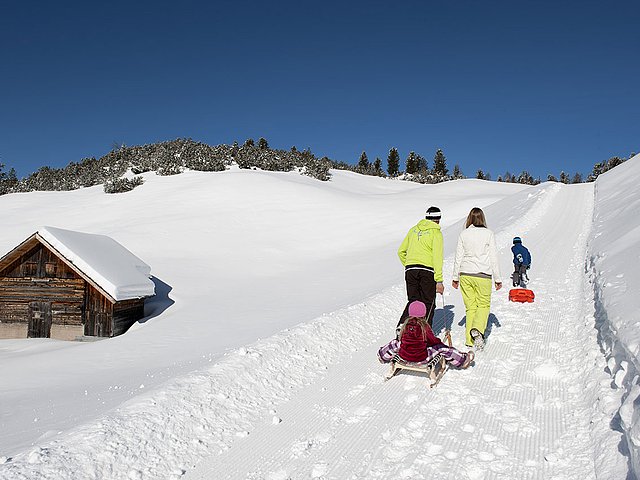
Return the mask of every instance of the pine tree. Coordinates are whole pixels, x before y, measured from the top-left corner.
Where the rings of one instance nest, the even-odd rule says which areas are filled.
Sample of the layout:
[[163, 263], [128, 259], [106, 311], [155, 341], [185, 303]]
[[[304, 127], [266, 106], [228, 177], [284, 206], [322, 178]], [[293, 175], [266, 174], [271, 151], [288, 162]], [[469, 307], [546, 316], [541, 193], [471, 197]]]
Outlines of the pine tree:
[[579, 183], [583, 183], [583, 179], [582, 174], [581, 174], [578, 172], [576, 172], [573, 177], [571, 183], [575, 184]]
[[623, 163], [625, 161], [624, 160], [616, 156], [611, 158], [607, 161], [606, 167], [606, 171], [607, 171]]
[[384, 174], [383, 170], [382, 169], [382, 162], [380, 158], [376, 156], [376, 160], [374, 162], [374, 168], [376, 175], [383, 176]]
[[458, 164], [456, 164], [455, 166], [454, 164], [453, 175], [453, 179], [460, 179], [464, 178], [464, 177], [460, 168]]
[[478, 169], [478, 170], [476, 174], [476, 179], [480, 179], [484, 180], [485, 179], [485, 175], [482, 169]]
[[416, 157], [416, 164], [417, 168], [416, 170], [418, 174], [423, 175], [427, 175], [428, 173], [428, 166], [426, 158], [421, 155], [417, 154]]
[[13, 188], [19, 183], [17, 178], [15, 169], [11, 168], [8, 173], [3, 171], [5, 166], [4, 164], [0, 163], [0, 195], [3, 195], [12, 192]]
[[547, 181], [558, 182], [558, 178], [551, 174], [550, 173], [547, 177]]
[[559, 181], [564, 184], [568, 184], [569, 182], [569, 178], [567, 174], [563, 171], [562, 170], [559, 177]]
[[253, 147], [255, 144], [253, 139], [252, 138], [248, 138], [244, 143], [244, 147]]
[[414, 174], [418, 172], [418, 168], [416, 155], [414, 151], [411, 151], [408, 156], [405, 163], [405, 170], [407, 174]]
[[265, 150], [269, 148], [269, 147], [268, 143], [266, 139], [262, 137], [261, 136], [258, 142], [258, 148], [262, 150]]
[[526, 171], [523, 171], [518, 177], [517, 183], [531, 185], [534, 183], [533, 177]]
[[363, 151], [360, 156], [360, 158], [358, 164], [358, 170], [362, 173], [367, 173], [367, 170], [368, 172], [370, 166], [367, 155], [365, 151]]
[[400, 158], [397, 149], [394, 147], [390, 149], [387, 160], [388, 165], [387, 170], [389, 176], [394, 177], [399, 176], [399, 164]]
[[446, 177], [448, 174], [448, 170], [446, 164], [446, 159], [441, 149], [438, 149], [436, 153], [434, 158], [434, 162], [433, 171], [435, 175], [442, 177]]

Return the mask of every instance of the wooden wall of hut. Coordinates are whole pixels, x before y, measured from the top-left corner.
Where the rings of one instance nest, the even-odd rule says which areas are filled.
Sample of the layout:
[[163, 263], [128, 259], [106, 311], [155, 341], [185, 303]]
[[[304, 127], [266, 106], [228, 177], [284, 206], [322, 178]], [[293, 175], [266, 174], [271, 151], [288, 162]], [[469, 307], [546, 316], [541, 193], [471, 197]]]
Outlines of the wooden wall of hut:
[[23, 254], [7, 268], [0, 272], [0, 323], [28, 323], [28, 337], [49, 337], [52, 326], [58, 325], [67, 326], [80, 326], [83, 322], [83, 309], [85, 281], [53, 253], [41, 244], [37, 244], [34, 248]]

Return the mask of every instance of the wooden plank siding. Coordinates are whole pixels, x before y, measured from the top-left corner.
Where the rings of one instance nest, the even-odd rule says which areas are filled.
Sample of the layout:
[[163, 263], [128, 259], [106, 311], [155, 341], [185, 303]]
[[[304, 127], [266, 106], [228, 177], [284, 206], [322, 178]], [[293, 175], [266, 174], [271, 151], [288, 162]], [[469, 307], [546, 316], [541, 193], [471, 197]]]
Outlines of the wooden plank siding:
[[89, 336], [109, 337], [113, 336], [112, 320], [113, 312], [113, 304], [91, 285], [86, 282], [85, 299], [85, 326], [84, 335]]
[[2, 258], [0, 265], [0, 338], [24, 338], [24, 334], [29, 337], [50, 337], [72, 339], [79, 335], [109, 337], [122, 334], [134, 323], [144, 316], [144, 298], [116, 302], [89, 278], [67, 260], [59, 257], [60, 253], [52, 249], [35, 234]]
[[[63, 325], [81, 325], [83, 321], [83, 308], [85, 285], [85, 281], [54, 254], [39, 243], [35, 243], [21, 253], [0, 275], [0, 323], [29, 323], [33, 315], [33, 310], [29, 306], [34, 302], [43, 302], [47, 304], [46, 310], [52, 324]], [[30, 334], [36, 333], [30, 329]]]
[[144, 317], [144, 299], [133, 299], [119, 302], [113, 305], [113, 336], [119, 335], [125, 332], [138, 320]]

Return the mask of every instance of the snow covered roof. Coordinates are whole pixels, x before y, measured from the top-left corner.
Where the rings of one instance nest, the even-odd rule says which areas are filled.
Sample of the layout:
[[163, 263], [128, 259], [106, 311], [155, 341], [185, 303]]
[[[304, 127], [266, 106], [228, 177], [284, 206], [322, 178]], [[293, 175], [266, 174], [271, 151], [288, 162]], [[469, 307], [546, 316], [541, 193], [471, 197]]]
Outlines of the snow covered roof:
[[150, 277], [151, 268], [144, 262], [119, 243], [108, 236], [79, 232], [46, 226], [41, 228], [31, 237], [25, 243], [34, 238], [43, 243], [56, 252], [76, 271], [116, 301], [147, 297], [155, 295], [155, 286]]

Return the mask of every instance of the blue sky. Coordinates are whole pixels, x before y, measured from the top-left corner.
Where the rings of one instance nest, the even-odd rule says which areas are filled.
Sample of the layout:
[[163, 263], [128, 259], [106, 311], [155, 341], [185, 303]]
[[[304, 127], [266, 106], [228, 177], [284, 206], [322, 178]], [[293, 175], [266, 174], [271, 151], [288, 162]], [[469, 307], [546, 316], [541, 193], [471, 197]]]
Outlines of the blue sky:
[[60, 167], [88, 156], [101, 157], [117, 144], [135, 145], [186, 137], [212, 144], [263, 137], [275, 148], [309, 148], [318, 155], [355, 164], [364, 149], [371, 161], [380, 156], [385, 167], [389, 148], [397, 147], [403, 161], [411, 149], [432, 161], [436, 149], [443, 148], [450, 169], [457, 163], [468, 177], [481, 168], [493, 176], [525, 170], [543, 179], [562, 170], [587, 174], [596, 162], [640, 151], [640, 26], [640, 2], [574, 1], [489, 2], [473, 1], [261, 2], [250, 1], [116, 2], [13, 2], [3, 5], [0, 27], [0, 161], [23, 177], [44, 165]]

